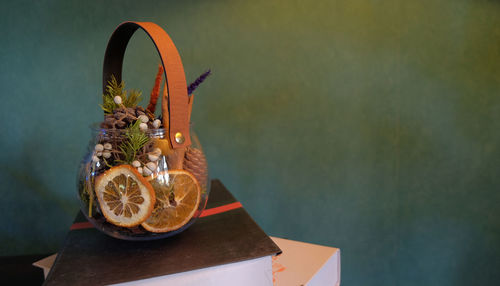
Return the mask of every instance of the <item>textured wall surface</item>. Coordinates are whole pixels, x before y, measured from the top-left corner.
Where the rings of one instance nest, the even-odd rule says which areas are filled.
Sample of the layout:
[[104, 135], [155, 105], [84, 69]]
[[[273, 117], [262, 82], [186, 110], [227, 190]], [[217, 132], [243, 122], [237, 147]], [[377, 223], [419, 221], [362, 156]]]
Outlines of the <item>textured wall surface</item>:
[[[109, 35], [124, 20], [153, 21], [165, 28], [176, 44], [183, 59], [188, 82], [210, 67], [215, 74], [199, 88], [193, 113], [195, 127], [207, 153], [212, 177], [220, 178], [268, 234], [342, 248], [342, 275], [343, 285], [492, 285], [500, 281], [500, 175], [500, 1], [487, 0], [361, 1], [218, 1], [2, 1], [0, 11], [0, 160], [0, 221], [0, 255], [56, 252], [78, 208], [75, 186], [77, 168], [90, 136], [88, 125], [101, 119], [100, 102], [102, 60]], [[153, 47], [142, 32], [133, 37], [126, 54], [123, 76], [129, 88], [138, 88], [148, 95], [153, 84], [158, 60]]]

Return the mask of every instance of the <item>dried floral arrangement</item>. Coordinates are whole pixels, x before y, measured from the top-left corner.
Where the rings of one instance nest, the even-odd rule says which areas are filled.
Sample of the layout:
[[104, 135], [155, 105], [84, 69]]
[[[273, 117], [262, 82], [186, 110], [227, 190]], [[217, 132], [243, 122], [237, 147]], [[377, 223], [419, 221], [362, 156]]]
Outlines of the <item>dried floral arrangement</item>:
[[[104, 119], [99, 125], [101, 129], [90, 154], [90, 159], [85, 166], [86, 179], [82, 183], [81, 199], [88, 204], [88, 217], [92, 217], [95, 213], [102, 214], [108, 222], [120, 227], [125, 227], [134, 232], [150, 231], [155, 232], [164, 232], [173, 230], [186, 224], [198, 206], [194, 204], [188, 215], [176, 215], [177, 221], [170, 219], [174, 223], [164, 221], [170, 210], [180, 211], [178, 205], [185, 202], [176, 197], [180, 196], [188, 202], [197, 187], [197, 193], [206, 191], [206, 183], [208, 179], [206, 158], [200, 149], [190, 147], [174, 151], [168, 138], [168, 120], [164, 127], [163, 115], [156, 117], [155, 112], [156, 106], [161, 90], [163, 67], [160, 63], [147, 108], [138, 105], [143, 94], [136, 90], [126, 90], [124, 82], [118, 82], [114, 76], [108, 82], [101, 106], [104, 113]], [[189, 118], [190, 118], [194, 96], [193, 91], [212, 73], [209, 69], [187, 87], [188, 93]], [[173, 183], [169, 184], [159, 184], [162, 169], [167, 169]], [[174, 183], [184, 187], [179, 190], [174, 190]], [[163, 88], [163, 97], [168, 98], [167, 89]], [[192, 198], [193, 203], [199, 203], [199, 197], [197, 202]]]

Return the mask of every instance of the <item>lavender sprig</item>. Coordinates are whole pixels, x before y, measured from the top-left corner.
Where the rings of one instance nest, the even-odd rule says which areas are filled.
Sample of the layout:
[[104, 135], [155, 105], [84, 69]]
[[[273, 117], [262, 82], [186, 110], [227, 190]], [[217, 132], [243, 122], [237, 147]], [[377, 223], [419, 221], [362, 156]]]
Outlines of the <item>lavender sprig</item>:
[[201, 75], [192, 83], [188, 86], [188, 95], [192, 94], [192, 93], [207, 77], [211, 74], [211, 70], [209, 69]]

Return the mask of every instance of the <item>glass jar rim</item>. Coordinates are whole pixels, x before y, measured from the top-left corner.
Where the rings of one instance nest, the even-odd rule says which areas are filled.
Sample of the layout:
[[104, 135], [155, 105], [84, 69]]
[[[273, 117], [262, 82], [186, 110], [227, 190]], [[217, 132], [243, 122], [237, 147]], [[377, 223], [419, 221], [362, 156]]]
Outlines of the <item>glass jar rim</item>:
[[[94, 133], [99, 134], [123, 134], [127, 132], [127, 129], [106, 128], [104, 128], [100, 126], [100, 122], [96, 122], [89, 125], [90, 130]], [[145, 132], [146, 134], [151, 135], [157, 135], [164, 134], [168, 133], [168, 130], [164, 128], [148, 128]]]

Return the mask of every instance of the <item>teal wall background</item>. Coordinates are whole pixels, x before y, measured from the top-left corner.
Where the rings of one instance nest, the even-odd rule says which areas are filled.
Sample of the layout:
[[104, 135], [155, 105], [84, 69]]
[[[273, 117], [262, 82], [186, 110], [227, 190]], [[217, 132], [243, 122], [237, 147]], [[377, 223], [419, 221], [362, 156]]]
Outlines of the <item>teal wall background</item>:
[[[491, 0], [357, 1], [216, 1], [2, 1], [0, 12], [0, 148], [1, 152], [0, 255], [56, 252], [78, 208], [75, 186], [77, 168], [90, 136], [88, 125], [102, 118], [99, 107], [102, 61], [108, 38], [118, 23], [127, 20], [153, 21], [167, 30], [181, 53], [189, 83], [208, 67], [215, 73], [198, 91], [192, 118], [209, 160], [211, 175], [222, 180], [269, 235], [342, 248], [342, 285], [495, 285], [500, 279], [500, 96], [500, 2]], [[128, 48], [123, 76], [128, 86], [150, 93], [156, 71], [157, 55], [143, 33], [136, 33]]]

